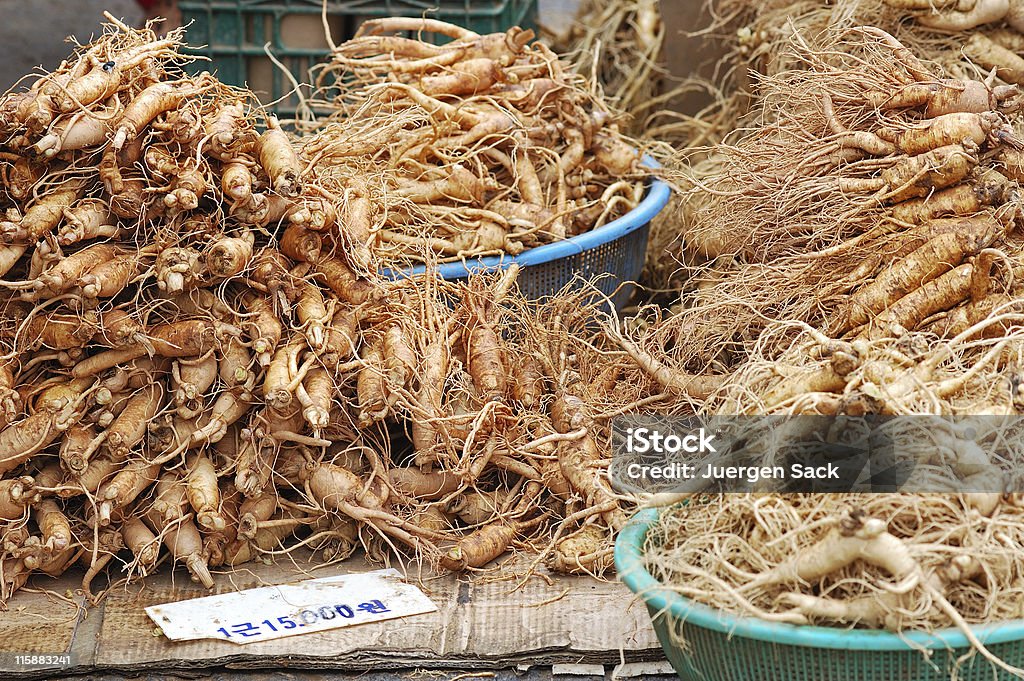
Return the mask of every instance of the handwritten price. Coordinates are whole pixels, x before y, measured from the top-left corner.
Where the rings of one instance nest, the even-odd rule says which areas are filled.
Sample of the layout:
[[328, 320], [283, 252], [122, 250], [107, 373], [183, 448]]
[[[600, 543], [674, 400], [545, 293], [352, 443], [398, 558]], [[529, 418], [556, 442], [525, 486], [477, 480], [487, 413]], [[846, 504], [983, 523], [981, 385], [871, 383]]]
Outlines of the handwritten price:
[[257, 623], [249, 622], [241, 622], [217, 629], [225, 637], [231, 639], [233, 634], [245, 637], [259, 636], [264, 634], [261, 628], [265, 628], [272, 632], [277, 632], [283, 629], [291, 629], [314, 624], [321, 621], [329, 621], [339, 617], [346, 619], [353, 619], [358, 615], [357, 611], [368, 614], [377, 614], [391, 611], [381, 600], [374, 600], [357, 605], [355, 609], [347, 605], [342, 604], [305, 608], [293, 616], [280, 616], [273, 620], [269, 618]]

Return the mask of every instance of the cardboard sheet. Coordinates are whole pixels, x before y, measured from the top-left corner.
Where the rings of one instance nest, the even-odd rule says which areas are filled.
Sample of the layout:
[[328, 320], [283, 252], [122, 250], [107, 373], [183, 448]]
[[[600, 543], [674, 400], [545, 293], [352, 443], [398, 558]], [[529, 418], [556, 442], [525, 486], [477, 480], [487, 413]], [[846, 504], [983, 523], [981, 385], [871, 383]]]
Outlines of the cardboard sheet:
[[[664, 660], [645, 608], [622, 584], [583, 577], [550, 576], [551, 584], [535, 576], [518, 589], [514, 580], [496, 580], [492, 574], [430, 578], [410, 571], [407, 581], [418, 586], [437, 607], [435, 612], [239, 646], [224, 640], [169, 641], [146, 614], [146, 607], [210, 594], [180, 569], [168, 574], [165, 568], [159, 575], [109, 594], [99, 606], [91, 607], [83, 617], [78, 607], [82, 598], [67, 601], [40, 593], [19, 592], [10, 603], [10, 611], [0, 613], [0, 653], [71, 653], [71, 665], [63, 664], [63, 671], [116, 670], [167, 670], [224, 667], [263, 669], [295, 668], [360, 670], [390, 668], [506, 668], [521, 664], [619, 664], [621, 647], [625, 661]], [[216, 576], [215, 593], [376, 570], [359, 558], [316, 570], [296, 556], [297, 564], [249, 565]], [[50, 678], [56, 669], [14, 665], [10, 654], [1, 657], [0, 678]], [[69, 595], [79, 585], [79, 572], [57, 579], [32, 581], [29, 585]]]

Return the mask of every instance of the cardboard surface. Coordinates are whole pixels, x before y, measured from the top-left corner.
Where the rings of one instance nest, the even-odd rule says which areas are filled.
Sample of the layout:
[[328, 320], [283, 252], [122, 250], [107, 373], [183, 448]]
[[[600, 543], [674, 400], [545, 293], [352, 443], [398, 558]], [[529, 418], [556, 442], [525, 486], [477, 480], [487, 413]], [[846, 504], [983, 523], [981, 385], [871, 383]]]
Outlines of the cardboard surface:
[[[24, 591], [17, 594], [16, 598], [11, 601], [9, 610], [0, 614], [0, 651], [47, 654], [68, 651], [71, 647], [80, 619], [82, 598], [65, 600], [46, 593]], [[29, 584], [61, 593], [71, 585], [44, 578]], [[0, 676], [7, 670], [0, 669]]]
[[[18, 592], [0, 617], [0, 653], [73, 653], [73, 671], [104, 670], [175, 670], [220, 667], [274, 669], [279, 667], [348, 670], [425, 667], [462, 669], [512, 667], [523, 662], [534, 665], [619, 663], [621, 648], [626, 661], [664, 659], [644, 606], [621, 584], [582, 577], [551, 576], [551, 585], [536, 577], [515, 591], [516, 581], [498, 581], [488, 572], [474, 577], [410, 578], [438, 607], [437, 612], [240, 646], [217, 640], [172, 642], [163, 637], [144, 611], [146, 606], [209, 595], [202, 587], [189, 581], [184, 569], [162, 574], [109, 594], [102, 603], [79, 617], [80, 597], [69, 602], [41, 593]], [[309, 566], [286, 563], [242, 567], [229, 574], [217, 574], [215, 593], [375, 569], [360, 558], [310, 572]], [[0, 678], [36, 678], [52, 676], [54, 670], [18, 668], [8, 658], [0, 668]], [[64, 595], [78, 586], [79, 573], [29, 583]]]

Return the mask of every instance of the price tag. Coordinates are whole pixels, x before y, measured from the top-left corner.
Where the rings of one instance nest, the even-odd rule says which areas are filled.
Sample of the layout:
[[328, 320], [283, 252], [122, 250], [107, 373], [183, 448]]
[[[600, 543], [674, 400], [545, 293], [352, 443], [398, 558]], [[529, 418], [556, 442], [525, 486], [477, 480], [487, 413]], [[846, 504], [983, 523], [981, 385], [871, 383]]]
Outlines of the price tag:
[[170, 640], [218, 639], [243, 644], [433, 612], [438, 609], [420, 589], [404, 582], [395, 569], [321, 578], [147, 607], [147, 613]]

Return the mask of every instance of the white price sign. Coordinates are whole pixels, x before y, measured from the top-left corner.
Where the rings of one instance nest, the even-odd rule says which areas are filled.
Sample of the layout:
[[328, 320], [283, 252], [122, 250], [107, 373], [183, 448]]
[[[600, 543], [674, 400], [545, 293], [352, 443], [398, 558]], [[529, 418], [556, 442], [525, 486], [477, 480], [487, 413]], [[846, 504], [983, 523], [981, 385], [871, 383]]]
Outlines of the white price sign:
[[433, 612], [438, 609], [420, 589], [403, 581], [400, 573], [393, 569], [321, 578], [147, 607], [147, 613], [170, 640], [218, 639], [243, 644]]

